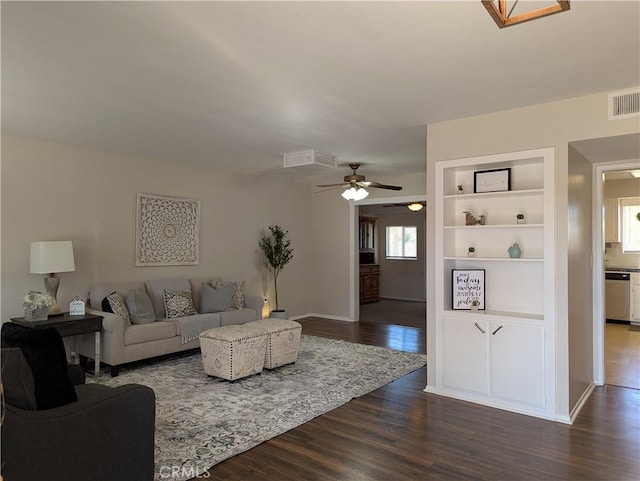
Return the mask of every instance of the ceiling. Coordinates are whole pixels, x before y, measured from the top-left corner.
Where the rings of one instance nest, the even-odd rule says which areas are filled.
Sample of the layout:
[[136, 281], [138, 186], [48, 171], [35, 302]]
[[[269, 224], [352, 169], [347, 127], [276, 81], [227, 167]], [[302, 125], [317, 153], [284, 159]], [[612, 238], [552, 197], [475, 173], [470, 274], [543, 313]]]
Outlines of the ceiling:
[[[500, 30], [478, 0], [449, 2], [2, 2], [2, 129], [5, 133], [131, 155], [217, 167], [230, 171], [288, 176], [300, 180], [313, 180], [308, 171], [282, 168], [282, 153], [311, 149], [334, 153], [340, 164], [363, 162], [362, 173], [372, 180], [379, 174], [425, 172], [426, 124], [640, 85], [640, 1], [572, 2], [570, 11]], [[337, 181], [350, 172], [346, 167], [329, 173]]]

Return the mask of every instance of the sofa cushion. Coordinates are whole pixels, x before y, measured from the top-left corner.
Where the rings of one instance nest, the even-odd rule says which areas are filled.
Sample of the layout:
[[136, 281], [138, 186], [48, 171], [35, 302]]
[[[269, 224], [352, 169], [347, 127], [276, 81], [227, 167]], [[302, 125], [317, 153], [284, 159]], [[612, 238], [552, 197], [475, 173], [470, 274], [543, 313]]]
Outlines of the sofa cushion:
[[128, 295], [125, 301], [131, 318], [131, 324], [147, 324], [155, 321], [155, 314], [152, 303], [144, 288], [140, 287], [135, 291]]
[[176, 291], [164, 289], [164, 294], [165, 310], [167, 319], [171, 319], [181, 317], [190, 316], [196, 313], [193, 303], [191, 291], [189, 289]]
[[11, 406], [25, 410], [36, 410], [37, 406], [35, 394], [35, 387], [31, 369], [24, 356], [19, 348], [3, 348], [1, 357], [2, 371], [2, 378], [3, 396], [6, 403]]
[[107, 296], [108, 301], [113, 313], [117, 314], [123, 318], [127, 326], [131, 325], [131, 320], [124, 296], [118, 292], [114, 292]]
[[102, 299], [101, 306], [101, 310], [105, 312], [113, 313], [111, 306], [107, 297], [105, 297]]
[[258, 319], [256, 311], [252, 309], [246, 308], [241, 309], [233, 310], [217, 313], [220, 317], [220, 322], [221, 326], [224, 326], [236, 324], [242, 324], [246, 322], [253, 321]]
[[187, 279], [160, 279], [158, 280], [150, 280], [145, 283], [147, 293], [151, 299], [157, 319], [166, 319], [167, 317], [164, 298], [164, 291], [167, 290], [175, 291], [190, 290], [191, 285]]
[[176, 326], [173, 322], [163, 321], [158, 321], [149, 324], [137, 325], [133, 325], [125, 330], [124, 339], [125, 345], [130, 345], [165, 339], [177, 336], [177, 330]]
[[38, 410], [50, 409], [77, 401], [77, 396], [68, 372], [66, 353], [62, 337], [54, 328], [29, 328], [9, 322], [2, 325], [1, 337], [2, 347], [15, 347], [20, 348], [32, 372], [35, 390], [36, 403]]
[[200, 295], [200, 313], [207, 313], [226, 311], [232, 307], [233, 297], [233, 286], [230, 284], [219, 284], [215, 287], [208, 283], [202, 283]]

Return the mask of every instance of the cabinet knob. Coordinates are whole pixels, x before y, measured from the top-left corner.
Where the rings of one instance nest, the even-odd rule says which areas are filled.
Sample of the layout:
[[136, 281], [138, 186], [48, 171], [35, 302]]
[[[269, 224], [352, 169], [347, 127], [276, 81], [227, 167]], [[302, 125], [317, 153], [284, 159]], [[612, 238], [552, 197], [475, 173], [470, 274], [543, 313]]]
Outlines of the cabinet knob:
[[487, 332], [477, 323], [479, 322], [475, 322], [475, 325], [483, 334]]
[[500, 325], [496, 330], [492, 332], [492, 335], [495, 335], [498, 331], [504, 327], [503, 325]]

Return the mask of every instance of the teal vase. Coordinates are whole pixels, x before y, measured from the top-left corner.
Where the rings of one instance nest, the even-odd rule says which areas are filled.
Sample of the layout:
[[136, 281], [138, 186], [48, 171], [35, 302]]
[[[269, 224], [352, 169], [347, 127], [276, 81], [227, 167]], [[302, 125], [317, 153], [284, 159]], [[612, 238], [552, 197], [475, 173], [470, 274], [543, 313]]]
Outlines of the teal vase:
[[521, 250], [518, 244], [519, 243], [515, 243], [510, 247], [509, 247], [508, 251], [510, 258], [520, 258], [521, 254]]

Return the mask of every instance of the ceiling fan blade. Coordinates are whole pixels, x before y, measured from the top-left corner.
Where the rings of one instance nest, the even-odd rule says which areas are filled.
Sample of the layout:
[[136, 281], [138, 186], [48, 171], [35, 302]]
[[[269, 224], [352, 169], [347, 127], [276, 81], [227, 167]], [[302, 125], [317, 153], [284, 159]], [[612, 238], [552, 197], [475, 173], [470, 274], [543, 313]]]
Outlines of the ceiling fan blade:
[[347, 183], [341, 182], [343, 183], [332, 184], [316, 185], [316, 187], [324, 188], [325, 187], [336, 187], [345, 186], [345, 187], [349, 185], [349, 183]]
[[[344, 187], [344, 184], [338, 184], [325, 189], [314, 192], [314, 194], [320, 193], [332, 190], [335, 190], [339, 188]], [[322, 186], [316, 186], [319, 187], [324, 187]]]
[[386, 189], [390, 190], [394, 190], [398, 191], [403, 189], [399, 186], [388, 185], [382, 184], [375, 182], [363, 182], [369, 187]]

